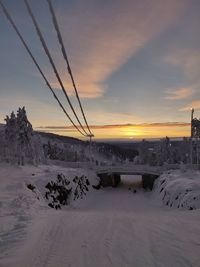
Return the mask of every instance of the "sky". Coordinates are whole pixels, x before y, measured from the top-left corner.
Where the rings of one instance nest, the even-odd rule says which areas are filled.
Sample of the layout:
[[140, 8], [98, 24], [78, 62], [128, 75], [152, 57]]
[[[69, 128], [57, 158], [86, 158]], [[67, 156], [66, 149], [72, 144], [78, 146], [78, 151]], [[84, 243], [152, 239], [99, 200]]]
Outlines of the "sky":
[[[166, 136], [177, 137], [190, 135], [190, 109], [194, 108], [196, 117], [200, 117], [200, 33], [200, 0], [194, 0], [100, 0], [75, 0], [71, 1], [61, 0], [52, 0], [71, 66], [87, 119], [96, 139], [117, 139], [160, 138]], [[0, 123], [4, 122], [5, 116], [20, 107], [25, 106], [30, 121], [36, 130], [50, 131], [58, 134], [72, 136], [80, 138], [80, 134], [75, 131], [51, 94], [41, 76], [0, 9]], [[71, 116], [75, 120], [53, 72], [50, 64], [44, 52], [24, 4], [23, 0], [4, 0], [4, 2], [55, 91]], [[72, 102], [83, 123], [80, 111], [54, 29], [46, 0], [29, 0], [29, 1]]]

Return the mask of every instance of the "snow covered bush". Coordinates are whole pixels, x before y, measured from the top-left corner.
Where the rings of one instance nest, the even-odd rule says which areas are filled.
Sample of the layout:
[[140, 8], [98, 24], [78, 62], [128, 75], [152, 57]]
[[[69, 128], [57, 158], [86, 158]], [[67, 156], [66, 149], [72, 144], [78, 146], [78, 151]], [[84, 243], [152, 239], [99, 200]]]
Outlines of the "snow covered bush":
[[49, 201], [48, 205], [52, 208], [59, 209], [61, 209], [61, 206], [69, 205], [72, 199], [75, 201], [76, 200], [80, 198], [83, 199], [83, 198], [89, 190], [89, 187], [90, 183], [86, 176], [83, 175], [79, 177], [79, 176], [74, 177], [72, 186], [70, 181], [62, 174], [58, 174], [57, 177], [56, 181], [49, 181], [45, 187], [47, 190], [45, 193], [45, 198]]
[[90, 183], [86, 176], [83, 175], [83, 176], [78, 177], [77, 175], [73, 180], [73, 181], [76, 185], [76, 187], [73, 193], [74, 197], [74, 201], [75, 200], [79, 198], [81, 198], [82, 199], [85, 194], [86, 196], [86, 192], [90, 191], [89, 190], [88, 186], [89, 188]]
[[67, 180], [63, 174], [59, 174], [57, 175], [57, 179], [55, 182], [53, 181], [48, 182], [46, 186], [47, 191], [48, 190], [45, 194], [45, 198], [50, 201], [48, 205], [52, 208], [59, 209], [61, 209], [61, 205], [67, 205], [70, 203], [70, 199], [72, 191], [72, 187], [70, 186], [70, 182], [68, 179]]
[[31, 184], [27, 184], [27, 188], [32, 191], [34, 192], [34, 191], [36, 187], [35, 186]]
[[170, 171], [165, 173], [155, 181], [154, 191], [155, 195], [159, 197], [166, 206], [173, 207], [183, 209], [191, 210], [196, 209], [200, 209], [200, 173], [189, 170], [187, 172], [175, 171]]

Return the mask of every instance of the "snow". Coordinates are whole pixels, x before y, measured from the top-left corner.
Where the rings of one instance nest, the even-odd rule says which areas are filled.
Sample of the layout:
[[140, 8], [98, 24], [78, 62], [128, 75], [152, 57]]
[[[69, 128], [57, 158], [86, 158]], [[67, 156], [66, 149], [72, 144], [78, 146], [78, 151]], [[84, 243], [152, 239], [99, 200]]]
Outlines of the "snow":
[[155, 196], [162, 200], [164, 204], [168, 205], [171, 207], [187, 210], [200, 209], [200, 177], [199, 172], [189, 170], [185, 171], [170, 171], [164, 174], [156, 181], [155, 186], [154, 193], [155, 191]]
[[[98, 267], [102, 266], [129, 267], [141, 267], [145, 266], [168, 267], [200, 266], [200, 223], [200, 216], [198, 200], [196, 198], [196, 210], [187, 210], [188, 205], [178, 209], [176, 205], [186, 202], [190, 204], [191, 194], [197, 196], [199, 191], [200, 172], [195, 171], [173, 171], [164, 173], [156, 182], [154, 192], [145, 192], [142, 188], [138, 188], [135, 194], [129, 189], [131, 177], [124, 179], [123, 186], [116, 188], [104, 188], [97, 191], [91, 187], [88, 194], [83, 200], [79, 200], [60, 210], [50, 209], [43, 197], [46, 183], [50, 180], [56, 178], [57, 173], [62, 173], [71, 179], [76, 175], [86, 175], [90, 180], [92, 184], [96, 184], [98, 180], [94, 172], [90, 170], [51, 165], [17, 167], [1, 164], [0, 169], [0, 267], [30, 267], [37, 266], [60, 267]], [[173, 204], [171, 208], [166, 202], [162, 200], [165, 189], [169, 193], [168, 197]], [[35, 184], [37, 190], [35, 194], [25, 186], [29, 183]], [[191, 190], [188, 196], [183, 193], [187, 189]], [[181, 196], [178, 203], [176, 199], [177, 194]], [[161, 186], [164, 188], [160, 194]]]

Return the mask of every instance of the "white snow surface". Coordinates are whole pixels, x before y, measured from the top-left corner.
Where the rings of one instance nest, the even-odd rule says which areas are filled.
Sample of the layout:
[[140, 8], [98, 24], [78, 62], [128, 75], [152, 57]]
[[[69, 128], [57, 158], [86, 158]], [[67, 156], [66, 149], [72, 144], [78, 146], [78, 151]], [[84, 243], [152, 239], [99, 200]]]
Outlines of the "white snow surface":
[[[97, 178], [93, 170], [76, 169], [50, 165], [35, 167], [28, 166], [24, 167], [13, 167], [4, 164], [0, 166], [0, 267], [83, 267], [101, 267], [105, 266], [122, 267], [187, 267], [191, 266], [200, 267], [200, 219], [199, 200], [193, 201], [189, 195], [198, 197], [200, 193], [200, 173], [192, 171], [183, 172], [179, 171], [173, 171], [165, 173], [156, 181], [155, 190], [149, 193], [137, 188], [135, 195], [132, 190], [128, 190], [130, 183], [117, 188], [105, 188], [95, 191], [91, 186], [88, 194], [83, 200], [79, 200], [60, 210], [50, 209], [43, 197], [44, 193], [44, 187], [48, 181], [55, 179], [58, 173], [62, 173], [71, 179], [76, 175], [86, 174], [92, 184], [97, 184]], [[32, 193], [26, 186], [30, 182], [37, 187], [36, 194]], [[162, 200], [165, 190], [170, 203], [173, 203], [172, 207]], [[177, 206], [185, 202], [190, 203], [178, 209]], [[197, 209], [187, 210], [192, 204]], [[191, 190], [188, 195], [184, 193], [187, 189]], [[175, 198], [179, 195], [179, 200]]]

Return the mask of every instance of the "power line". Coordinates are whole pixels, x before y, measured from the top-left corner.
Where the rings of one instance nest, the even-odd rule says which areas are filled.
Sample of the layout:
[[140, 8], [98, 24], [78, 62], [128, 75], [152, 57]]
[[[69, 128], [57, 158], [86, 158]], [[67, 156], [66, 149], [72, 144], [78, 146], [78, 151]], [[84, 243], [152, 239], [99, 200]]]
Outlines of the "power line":
[[63, 41], [61, 33], [59, 27], [58, 23], [53, 6], [51, 0], [47, 0], [49, 7], [52, 18], [53, 23], [57, 34], [58, 40], [60, 44], [62, 53], [67, 65], [68, 72], [71, 78], [72, 84], [75, 91], [76, 96], [81, 110], [82, 114], [88, 130], [91, 136], [92, 135], [93, 135], [91, 131], [87, 122], [87, 120], [84, 112], [83, 109], [79, 96], [78, 91], [76, 87], [75, 81], [73, 75], [69, 62], [65, 47]]
[[59, 105], [72, 124], [77, 130], [80, 134], [84, 136], [88, 136], [89, 135], [85, 135], [76, 125], [71, 118], [62, 104], [53, 90], [45, 75], [44, 74], [36, 60], [28, 46], [26, 42], [19, 31], [16, 25], [8, 11], [4, 4], [3, 4], [1, 0], [0, 1], [0, 6], [1, 6], [4, 13], [6, 17], [17, 34], [25, 48], [39, 71], [46, 83], [46, 84], [51, 91], [54, 97], [57, 101]]
[[43, 37], [42, 33], [36, 20], [34, 15], [28, 2], [28, 0], [24, 0], [25, 5], [30, 16], [32, 20], [42, 45], [47, 56], [53, 69], [57, 79], [67, 100], [70, 107], [73, 112], [74, 115], [83, 131], [84, 131], [87, 136], [88, 134], [85, 130], [78, 117], [69, 98], [65, 88], [57, 70], [55, 65], [48, 48], [46, 43]]

